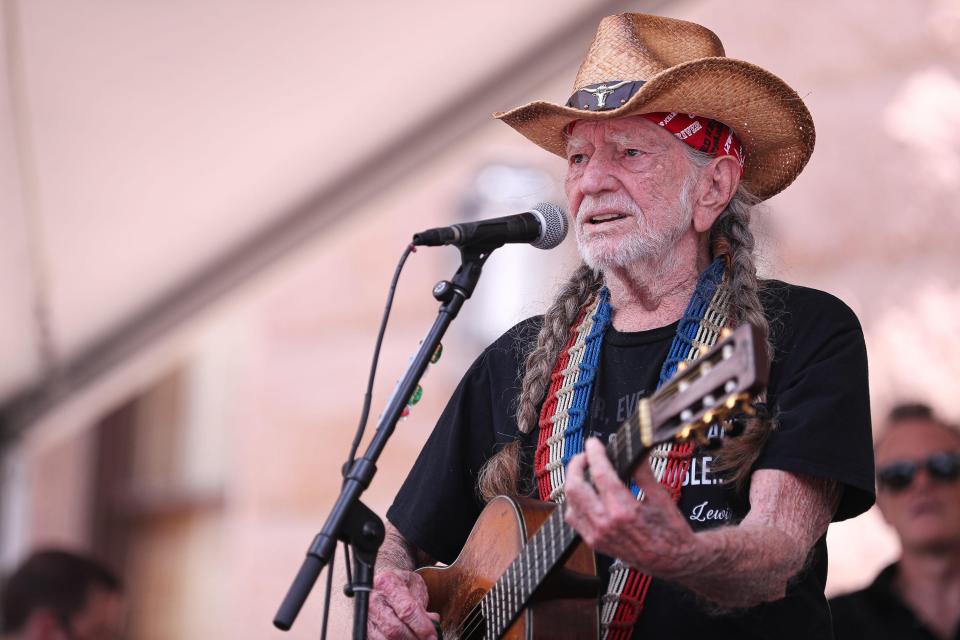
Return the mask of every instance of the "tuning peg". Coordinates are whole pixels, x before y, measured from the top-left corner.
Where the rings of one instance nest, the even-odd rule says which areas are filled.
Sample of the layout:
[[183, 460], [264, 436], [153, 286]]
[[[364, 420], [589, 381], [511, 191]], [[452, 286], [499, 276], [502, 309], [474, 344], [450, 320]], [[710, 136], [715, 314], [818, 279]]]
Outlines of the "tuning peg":
[[686, 426], [679, 432], [678, 439], [682, 441], [689, 439], [691, 432], [691, 426]]
[[688, 365], [687, 361], [681, 361], [677, 364], [676, 371], [678, 373], [685, 371], [688, 367]]
[[703, 414], [702, 420], [705, 425], [709, 425], [713, 423], [715, 419], [715, 412], [711, 410], [712, 411], [707, 411]]
[[721, 329], [720, 334], [720, 340], [724, 340], [728, 338], [733, 334], [733, 330], [727, 327], [725, 327]]
[[739, 402], [737, 396], [731, 396], [725, 401], [724, 406], [728, 409], [732, 410], [736, 409]]

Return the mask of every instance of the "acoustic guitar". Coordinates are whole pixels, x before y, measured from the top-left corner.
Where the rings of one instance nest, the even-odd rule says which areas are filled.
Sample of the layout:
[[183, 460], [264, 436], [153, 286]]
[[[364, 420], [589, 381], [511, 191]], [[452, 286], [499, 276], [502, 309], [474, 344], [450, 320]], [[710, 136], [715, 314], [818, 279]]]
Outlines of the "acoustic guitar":
[[[443, 640], [562, 638], [595, 638], [599, 635], [598, 598], [600, 589], [592, 550], [584, 545], [575, 530], [564, 521], [565, 505], [501, 496], [491, 501], [480, 515], [458, 558], [449, 566], [420, 568], [429, 592], [429, 610], [439, 612]], [[705, 436], [709, 426], [719, 423], [731, 437], [742, 431], [742, 421], [727, 420], [737, 414], [752, 415], [751, 399], [766, 387], [767, 365], [756, 346], [756, 329], [746, 323], [735, 331], [725, 330], [714, 348], [697, 360], [679, 365], [677, 373], [651, 397], [640, 401], [634, 414], [621, 425], [607, 447], [607, 454], [622, 480], [626, 481], [637, 463], [655, 446], [671, 441], [683, 442], [695, 437], [702, 445], [717, 446]]]

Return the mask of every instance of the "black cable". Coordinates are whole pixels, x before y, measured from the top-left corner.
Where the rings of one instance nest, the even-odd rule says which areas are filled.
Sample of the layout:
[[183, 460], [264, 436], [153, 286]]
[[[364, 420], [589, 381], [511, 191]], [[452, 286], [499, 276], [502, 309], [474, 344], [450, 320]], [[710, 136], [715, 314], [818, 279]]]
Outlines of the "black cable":
[[411, 253], [416, 251], [416, 247], [412, 243], [407, 245], [397, 265], [390, 287], [375, 347], [362, 410], [356, 433], [351, 448], [348, 459], [343, 469], [344, 477], [354, 463], [356, 453], [362, 440], [369, 413], [378, 359], [398, 280], [406, 260]]
[[[375, 346], [362, 409], [355, 436], [346, 462], [342, 471], [344, 481], [355, 460], [356, 453], [362, 440], [369, 414], [377, 366], [382, 343], [390, 313], [395, 293], [401, 272], [410, 253], [415, 252], [417, 248], [411, 243], [405, 247], [395, 270], [389, 289], [386, 303]], [[327, 579], [321, 640], [326, 639], [334, 563], [332, 557], [327, 569]], [[350, 553], [349, 546], [344, 542], [347, 579], [347, 585], [352, 595], [352, 577]]]

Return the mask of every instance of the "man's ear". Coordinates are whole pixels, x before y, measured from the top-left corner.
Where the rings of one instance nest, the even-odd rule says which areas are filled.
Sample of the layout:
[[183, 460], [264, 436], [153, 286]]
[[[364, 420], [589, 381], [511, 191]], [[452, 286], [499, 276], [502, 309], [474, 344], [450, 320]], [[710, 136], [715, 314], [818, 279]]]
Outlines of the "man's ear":
[[721, 156], [714, 159], [700, 170], [700, 176], [696, 191], [696, 198], [693, 209], [693, 224], [696, 231], [700, 233], [708, 231], [733, 197], [740, 182], [740, 165], [732, 156]]

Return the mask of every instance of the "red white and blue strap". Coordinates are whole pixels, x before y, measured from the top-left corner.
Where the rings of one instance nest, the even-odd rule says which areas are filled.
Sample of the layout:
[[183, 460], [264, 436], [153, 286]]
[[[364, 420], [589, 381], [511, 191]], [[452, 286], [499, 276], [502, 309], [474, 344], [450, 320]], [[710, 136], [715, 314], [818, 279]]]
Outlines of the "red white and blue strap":
[[539, 425], [540, 431], [535, 457], [535, 477], [541, 499], [562, 502], [566, 465], [570, 458], [583, 450], [583, 428], [588, 412], [592, 388], [598, 366], [603, 337], [610, 322], [609, 292], [604, 287], [584, 309], [576, 322], [551, 374], [551, 384], [541, 412]]

